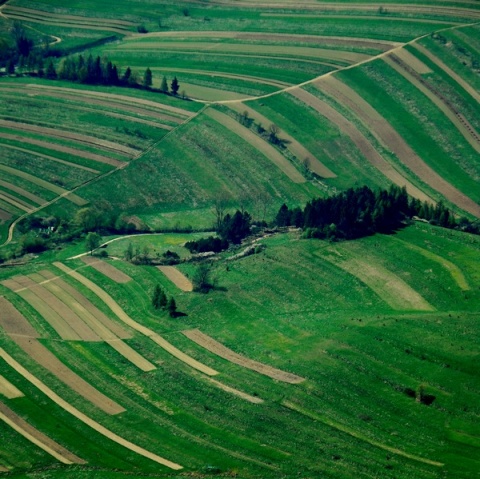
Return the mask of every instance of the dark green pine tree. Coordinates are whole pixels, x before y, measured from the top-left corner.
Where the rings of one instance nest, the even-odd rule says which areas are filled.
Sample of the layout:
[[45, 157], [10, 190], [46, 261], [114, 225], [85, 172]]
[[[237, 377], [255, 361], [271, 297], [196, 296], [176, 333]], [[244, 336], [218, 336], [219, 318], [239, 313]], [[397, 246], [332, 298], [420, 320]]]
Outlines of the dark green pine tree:
[[143, 86], [146, 88], [150, 88], [152, 85], [152, 70], [151, 72], [150, 68], [147, 68], [144, 74], [143, 82]]
[[160, 90], [165, 93], [168, 93], [169, 90], [167, 80], [165, 76], [164, 75], [161, 83]]
[[156, 309], [165, 309], [165, 308], [167, 304], [167, 298], [162, 288], [157, 284], [154, 289], [154, 291], [152, 297], [152, 306]]
[[172, 94], [176, 96], [180, 87], [179, 83], [176, 76], [175, 76], [171, 83], [171, 90]]
[[50, 60], [47, 66], [46, 72], [45, 74], [47, 79], [56, 79], [57, 77], [57, 73], [56, 71], [52, 60]]
[[170, 317], [175, 317], [177, 309], [176, 303], [173, 297], [172, 296], [168, 302], [167, 310], [168, 310]]

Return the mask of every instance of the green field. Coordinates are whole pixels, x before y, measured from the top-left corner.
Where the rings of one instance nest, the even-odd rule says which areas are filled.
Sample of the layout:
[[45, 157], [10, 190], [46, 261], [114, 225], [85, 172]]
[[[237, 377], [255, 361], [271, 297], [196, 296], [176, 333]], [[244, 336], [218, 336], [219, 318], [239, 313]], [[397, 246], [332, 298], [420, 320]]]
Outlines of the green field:
[[[67, 54], [113, 61], [122, 77], [130, 66], [139, 84], [108, 86], [27, 76], [25, 59], [0, 70], [0, 472], [0, 478], [36, 478], [211, 477], [253, 479], [411, 479], [473, 479], [480, 469], [480, 378], [478, 368], [480, 301], [480, 237], [457, 229], [440, 228], [419, 217], [389, 235], [377, 234], [352, 241], [308, 240], [300, 229], [275, 228], [274, 219], [281, 205], [303, 208], [312, 198], [326, 198], [352, 187], [388, 188], [394, 183], [426, 203], [444, 202], [463, 226], [480, 218], [480, 66], [480, 5], [474, 1], [314, 1], [190, 1], [0, 0], [0, 61], [18, 46], [14, 37], [20, 31], [32, 41], [32, 49], [61, 72]], [[204, 259], [194, 258], [184, 243], [212, 235], [219, 210], [233, 215], [237, 209], [251, 213], [256, 236]], [[207, 294], [189, 290], [197, 283], [200, 262], [208, 265], [212, 287]], [[176, 314], [152, 306], [153, 291], [158, 287], [176, 303]], [[26, 240], [44, 239], [49, 249], [20, 256]], [[90, 256], [87, 232], [98, 231], [103, 245]], [[174, 269], [156, 267], [169, 251], [179, 255]], [[175, 76], [180, 84], [178, 96], [160, 91], [164, 75], [170, 90]], [[151, 89], [142, 85], [145, 69], [153, 71]], [[125, 260], [131, 248], [135, 261]]]

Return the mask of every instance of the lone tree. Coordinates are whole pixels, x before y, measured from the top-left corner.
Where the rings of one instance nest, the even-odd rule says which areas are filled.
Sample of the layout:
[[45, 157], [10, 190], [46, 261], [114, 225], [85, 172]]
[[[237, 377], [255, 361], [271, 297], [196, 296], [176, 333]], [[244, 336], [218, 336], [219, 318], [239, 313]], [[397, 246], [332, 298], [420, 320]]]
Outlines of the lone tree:
[[151, 72], [150, 68], [147, 68], [144, 74], [143, 82], [143, 86], [148, 89], [149, 88], [152, 86], [152, 70]]
[[167, 298], [165, 293], [161, 287], [157, 284], [154, 289], [152, 296], [152, 306], [156, 309], [165, 309], [167, 305]]
[[178, 93], [180, 86], [176, 76], [175, 76], [171, 83], [171, 90], [172, 94], [176, 96]]
[[168, 93], [169, 90], [167, 80], [165, 76], [163, 76], [160, 88], [161, 91], [165, 93]]
[[211, 264], [207, 263], [201, 263], [197, 268], [194, 274], [192, 279], [194, 291], [203, 293], [207, 293], [213, 286], [211, 278]]
[[90, 251], [90, 255], [92, 255], [94, 250], [98, 248], [101, 244], [102, 238], [98, 233], [94, 232], [89, 232], [86, 237], [86, 251]]
[[176, 316], [177, 306], [175, 301], [173, 297], [172, 296], [168, 302], [167, 309], [171, 318]]

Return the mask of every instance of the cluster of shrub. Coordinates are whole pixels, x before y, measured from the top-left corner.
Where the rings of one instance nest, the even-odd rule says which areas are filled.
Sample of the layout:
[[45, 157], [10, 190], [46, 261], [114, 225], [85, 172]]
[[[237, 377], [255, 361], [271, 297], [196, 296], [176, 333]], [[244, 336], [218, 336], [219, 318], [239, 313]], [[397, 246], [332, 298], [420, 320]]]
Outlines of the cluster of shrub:
[[156, 310], [165, 310], [169, 312], [170, 317], [175, 317], [177, 314], [177, 307], [176, 302], [173, 296], [168, 298], [166, 294], [159, 284], [157, 284], [154, 289], [151, 300], [153, 308]]
[[298, 207], [290, 210], [284, 203], [280, 208], [275, 219], [276, 226], [295, 226], [304, 229], [305, 236], [331, 240], [346, 239], [353, 239], [377, 233], [389, 233], [405, 225], [406, 221], [416, 216], [428, 221], [433, 224], [447, 228], [454, 228], [473, 233], [480, 234], [480, 225], [462, 217], [458, 222], [454, 216], [441, 201], [435, 205], [409, 198], [405, 189], [392, 185], [388, 191], [384, 189], [375, 191], [366, 186], [358, 188], [351, 188], [343, 192], [328, 198], [318, 198], [308, 202], [303, 209]]

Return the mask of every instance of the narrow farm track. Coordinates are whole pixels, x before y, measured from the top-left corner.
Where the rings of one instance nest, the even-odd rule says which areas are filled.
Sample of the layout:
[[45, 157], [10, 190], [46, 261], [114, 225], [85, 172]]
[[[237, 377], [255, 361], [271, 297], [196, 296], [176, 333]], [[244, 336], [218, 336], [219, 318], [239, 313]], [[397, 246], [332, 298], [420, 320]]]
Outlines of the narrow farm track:
[[174, 470], [181, 470], [182, 466], [160, 456], [132, 443], [103, 426], [73, 406], [62, 398], [26, 369], [11, 356], [2, 348], [0, 348], [0, 357], [11, 367], [25, 379], [31, 383], [50, 399], [67, 412], [108, 439], [132, 451], [157, 463]]

